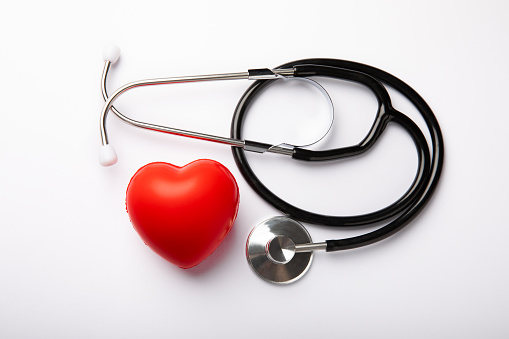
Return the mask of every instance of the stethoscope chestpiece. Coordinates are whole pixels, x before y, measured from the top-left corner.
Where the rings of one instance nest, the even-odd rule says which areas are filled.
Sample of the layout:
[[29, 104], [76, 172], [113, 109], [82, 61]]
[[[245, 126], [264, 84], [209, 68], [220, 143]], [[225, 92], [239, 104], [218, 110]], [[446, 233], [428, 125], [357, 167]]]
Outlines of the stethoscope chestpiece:
[[313, 255], [313, 251], [304, 251], [302, 252], [298, 250], [299, 245], [309, 244], [312, 242], [309, 234], [302, 224], [290, 218], [281, 216], [266, 220], [255, 227], [250, 234], [247, 240], [246, 247], [246, 253], [247, 259], [252, 269], [263, 279], [271, 283], [286, 284], [293, 282], [301, 278], [308, 270], [312, 260]]

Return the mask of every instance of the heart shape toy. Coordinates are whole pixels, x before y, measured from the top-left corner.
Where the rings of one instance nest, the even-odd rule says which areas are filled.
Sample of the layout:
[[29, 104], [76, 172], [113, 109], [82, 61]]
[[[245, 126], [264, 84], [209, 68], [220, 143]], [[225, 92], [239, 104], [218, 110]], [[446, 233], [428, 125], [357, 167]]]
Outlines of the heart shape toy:
[[142, 239], [152, 250], [165, 259], [182, 268], [190, 268], [200, 263], [216, 249], [231, 229], [236, 218], [239, 204], [239, 190], [235, 179], [226, 167], [216, 161], [201, 159], [182, 167], [163, 162], [151, 163], [139, 169], [132, 178], [128, 186], [126, 196], [126, 207], [132, 224]]

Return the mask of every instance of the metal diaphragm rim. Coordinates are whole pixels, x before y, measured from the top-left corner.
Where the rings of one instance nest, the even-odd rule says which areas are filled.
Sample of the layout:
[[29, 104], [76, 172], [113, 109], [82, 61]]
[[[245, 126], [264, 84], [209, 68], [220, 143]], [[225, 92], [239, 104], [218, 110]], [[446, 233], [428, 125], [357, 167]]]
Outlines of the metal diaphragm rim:
[[312, 260], [313, 252], [307, 252], [295, 253], [292, 259], [286, 263], [277, 263], [270, 259], [267, 250], [267, 244], [276, 237], [286, 237], [290, 239], [297, 245], [301, 244], [312, 243], [311, 237], [303, 225], [289, 217], [281, 216], [271, 218], [264, 221], [255, 227], [251, 232], [247, 240], [246, 247], [246, 254], [249, 264], [256, 274], [266, 281], [278, 284], [287, 284], [295, 281], [301, 278], [308, 270]]

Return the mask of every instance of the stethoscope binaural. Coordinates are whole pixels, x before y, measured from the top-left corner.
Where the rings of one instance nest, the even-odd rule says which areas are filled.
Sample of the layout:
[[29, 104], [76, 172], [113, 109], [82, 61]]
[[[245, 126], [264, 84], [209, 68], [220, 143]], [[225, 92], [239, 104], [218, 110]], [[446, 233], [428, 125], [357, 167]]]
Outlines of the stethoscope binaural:
[[[286, 215], [266, 220], [253, 229], [247, 240], [246, 253], [249, 264], [258, 275], [269, 282], [288, 283], [297, 280], [308, 270], [314, 250], [337, 251], [361, 247], [383, 240], [402, 229], [422, 211], [436, 189], [443, 165], [444, 153], [443, 139], [439, 125], [431, 109], [418, 93], [401, 80], [382, 70], [356, 62], [334, 59], [304, 59], [291, 62], [272, 69], [257, 69], [246, 72], [140, 80], [122, 86], [109, 97], [106, 90], [106, 78], [111, 65], [118, 59], [120, 52], [117, 47], [111, 47], [104, 52], [105, 63], [102, 78], [102, 92], [105, 102], [101, 115], [101, 135], [102, 145], [99, 157], [102, 165], [107, 166], [116, 163], [116, 153], [108, 141], [106, 130], [106, 118], [110, 110], [126, 123], [142, 128], [231, 145], [235, 162], [247, 182], [263, 199]], [[377, 211], [355, 216], [330, 216], [307, 211], [292, 205], [272, 193], [258, 178], [248, 163], [244, 151], [278, 153], [303, 161], [329, 161], [361, 155], [372, 147], [389, 123], [398, 123], [411, 137], [418, 153], [418, 168], [413, 182], [410, 187], [397, 201]], [[309, 78], [314, 76], [329, 77], [358, 83], [368, 88], [378, 100], [378, 111], [370, 131], [358, 145], [318, 151], [286, 144], [274, 145], [242, 139], [242, 128], [251, 103], [262, 90], [280, 78], [302, 79], [319, 89], [328, 101], [333, 112], [332, 101], [323, 87]], [[122, 93], [137, 87], [152, 85], [231, 79], [248, 79], [255, 80], [240, 99], [233, 116], [231, 128], [231, 137], [227, 138], [151, 124], [130, 119], [114, 108], [113, 103]], [[362, 235], [349, 238], [313, 243], [309, 234], [300, 222], [336, 227], [349, 227], [373, 225], [384, 221], [388, 224]], [[392, 107], [390, 97], [383, 83], [399, 92], [413, 104], [423, 118], [431, 137], [431, 153], [425, 138], [418, 126], [408, 117]]]

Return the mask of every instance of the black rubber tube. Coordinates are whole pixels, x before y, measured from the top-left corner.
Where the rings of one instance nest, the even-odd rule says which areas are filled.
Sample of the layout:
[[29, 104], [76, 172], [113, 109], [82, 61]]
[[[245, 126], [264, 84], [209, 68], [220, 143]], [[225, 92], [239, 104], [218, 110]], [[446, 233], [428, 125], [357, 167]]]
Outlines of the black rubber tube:
[[[376, 212], [355, 216], [326, 216], [303, 210], [287, 203], [275, 195], [262, 184], [250, 167], [243, 150], [239, 148], [232, 148], [234, 159], [245, 179], [262, 198], [284, 213], [298, 220], [328, 226], [346, 227], [368, 225], [396, 217], [386, 225], [376, 230], [357, 237], [327, 241], [327, 251], [343, 250], [367, 245], [386, 238], [403, 228], [423, 209], [431, 197], [438, 183], [443, 165], [444, 149], [441, 131], [433, 112], [419, 94], [406, 84], [392, 75], [379, 69], [366, 65], [349, 61], [332, 59], [304, 59], [285, 64], [278, 68], [294, 68], [294, 76], [325, 76], [358, 82], [370, 88], [377, 98], [379, 105], [377, 116], [371, 130], [366, 137], [359, 145], [324, 151], [315, 151], [296, 149], [293, 158], [310, 161], [321, 161], [337, 159], [358, 155], [366, 151], [374, 144], [389, 122], [395, 122], [403, 126], [410, 135], [416, 146], [419, 162], [416, 178], [409, 189], [398, 201]], [[387, 84], [403, 94], [417, 109], [423, 117], [431, 136], [431, 160], [427, 142], [419, 128], [406, 116], [392, 108], [389, 95], [380, 82]], [[240, 100], [235, 111], [232, 121], [231, 134], [233, 138], [242, 139], [242, 126], [251, 101], [267, 86], [275, 80], [259, 80], [249, 87]]]

